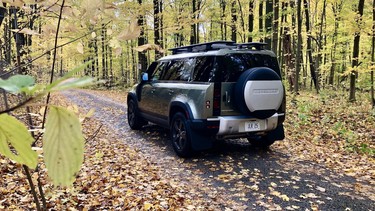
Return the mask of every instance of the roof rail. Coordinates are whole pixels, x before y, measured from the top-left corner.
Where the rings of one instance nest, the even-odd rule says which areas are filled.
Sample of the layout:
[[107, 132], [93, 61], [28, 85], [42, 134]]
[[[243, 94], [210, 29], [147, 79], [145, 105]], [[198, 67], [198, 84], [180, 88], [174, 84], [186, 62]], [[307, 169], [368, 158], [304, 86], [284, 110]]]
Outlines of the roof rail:
[[235, 42], [231, 41], [216, 41], [212, 42], [209, 42], [197, 44], [186, 46], [168, 49], [171, 50], [173, 55], [176, 54], [190, 52], [203, 52], [212, 50], [216, 50], [226, 48], [235, 48], [236, 46]]
[[255, 48], [257, 50], [264, 50], [265, 46], [267, 46], [267, 43], [261, 42], [251, 42], [249, 43], [240, 43], [235, 45], [237, 45], [237, 49], [251, 49]]

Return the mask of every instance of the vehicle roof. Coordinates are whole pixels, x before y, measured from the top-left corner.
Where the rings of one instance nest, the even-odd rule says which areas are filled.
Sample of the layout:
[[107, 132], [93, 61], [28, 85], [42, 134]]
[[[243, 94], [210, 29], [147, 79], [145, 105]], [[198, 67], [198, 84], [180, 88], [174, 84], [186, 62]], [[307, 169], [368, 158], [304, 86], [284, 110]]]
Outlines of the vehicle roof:
[[275, 55], [272, 51], [268, 50], [263, 50], [243, 49], [234, 49], [227, 48], [225, 49], [213, 50], [201, 52], [197, 52], [191, 53], [192, 52], [186, 53], [182, 53], [170, 55], [160, 58], [158, 61], [187, 58], [195, 57], [210, 56], [224, 56], [230, 54], [257, 54], [257, 55], [261, 54], [270, 56], [275, 57]]

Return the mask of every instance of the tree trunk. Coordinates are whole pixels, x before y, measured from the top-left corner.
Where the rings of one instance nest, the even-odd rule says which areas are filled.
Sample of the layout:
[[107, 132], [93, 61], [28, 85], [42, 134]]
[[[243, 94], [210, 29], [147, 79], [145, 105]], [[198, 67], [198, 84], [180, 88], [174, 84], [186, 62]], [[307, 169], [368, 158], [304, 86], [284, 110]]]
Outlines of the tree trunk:
[[278, 43], [279, 35], [278, 37], [279, 21], [279, 0], [274, 0], [274, 4], [273, 21], [272, 27], [273, 32], [272, 41], [272, 50], [275, 54], [277, 53]]
[[297, 43], [296, 62], [295, 64], [296, 68], [296, 72], [294, 86], [294, 92], [297, 93], [298, 93], [299, 89], [299, 76], [301, 65], [300, 66], [301, 57], [302, 34], [301, 36], [302, 29], [302, 25], [301, 8], [301, 0], [297, 0]]
[[232, 19], [231, 30], [231, 39], [232, 41], [237, 42], [237, 29], [236, 25], [237, 21], [237, 16], [236, 12], [237, 14], [236, 7], [236, 2], [237, 1], [233, 0], [231, 6], [231, 15]]
[[[326, 58], [324, 57], [326, 56], [322, 57], [323, 46], [326, 46], [326, 43], [323, 44], [323, 41], [327, 39], [323, 38], [323, 27], [326, 14], [326, 0], [324, 0], [323, 3], [323, 9], [321, 15], [321, 19], [319, 32], [318, 41], [318, 52], [316, 62], [316, 67], [318, 71], [317, 72], [317, 78], [318, 82], [319, 82], [321, 78], [321, 74], [320, 67], [322, 63], [323, 63], [322, 58]], [[326, 37], [325, 35], [324, 37]]]
[[309, 15], [310, 17], [309, 10], [309, 6], [307, 0], [304, 0], [305, 17], [306, 19], [305, 24], [306, 22], [306, 30], [308, 35], [307, 38], [307, 52], [310, 68], [310, 72], [312, 79], [314, 83], [315, 88], [318, 94], [319, 92], [319, 86], [316, 74], [312, 53], [312, 45], [310, 25], [310, 20]]
[[290, 92], [291, 90], [292, 92], [294, 88], [295, 78], [295, 67], [292, 50], [292, 45], [291, 36], [287, 29], [284, 30], [283, 39], [283, 50], [284, 48], [283, 55], [284, 59], [283, 59], [285, 62], [285, 71], [286, 77], [289, 83]]
[[[145, 38], [144, 25], [144, 15], [142, 14], [141, 13], [138, 17], [138, 24], [141, 28], [140, 36], [138, 38], [138, 46], [140, 46], [146, 44]], [[147, 58], [144, 52], [138, 52], [138, 61], [139, 59], [138, 66], [138, 70], [142, 72], [146, 71], [147, 67]], [[138, 2], [141, 6], [142, 4], [142, 0], [138, 0]], [[137, 75], [136, 77], [138, 77]]]
[[[161, 19], [160, 6], [160, 2], [158, 2], [162, 0], [153, 0], [154, 8], [154, 43], [157, 45], [161, 46], [161, 36], [160, 29]], [[155, 61], [163, 55], [159, 52], [155, 50]]]
[[[21, 33], [15, 32], [13, 34], [16, 44], [16, 59], [18, 71], [18, 74], [27, 74], [27, 68], [23, 67], [23, 62], [21, 59], [25, 53], [27, 51], [23, 51], [22, 49], [25, 45], [25, 35]], [[12, 23], [12, 29], [17, 29], [19, 28], [18, 19], [18, 14], [17, 16], [18, 11], [19, 10], [13, 7], [10, 10], [10, 14], [13, 16], [11, 21]]]
[[105, 63], [106, 63], [105, 58], [106, 60], [105, 51], [105, 33], [106, 29], [104, 23], [102, 25], [101, 35], [102, 33], [101, 42], [102, 46], [101, 47], [102, 66], [102, 79], [106, 80], [107, 78], [107, 71]]
[[340, 18], [339, 15], [341, 11], [343, 3], [343, 1], [339, 2], [341, 3], [336, 2], [332, 5], [332, 9], [334, 17], [334, 32], [332, 38], [332, 44], [333, 46], [331, 50], [331, 64], [329, 78], [328, 84], [332, 86], [334, 82], [335, 71], [336, 65], [336, 59], [337, 41], [339, 25]]
[[196, 10], [197, 12], [196, 6], [196, 2], [197, 4], [196, 0], [192, 0], [192, 14], [191, 18], [192, 20], [191, 29], [190, 44], [195, 44], [197, 43], [197, 39], [196, 34], [197, 36], [196, 18]]
[[226, 2], [225, 0], [224, 0], [220, 0], [221, 12], [221, 21], [222, 19], [221, 26], [221, 38], [222, 40], [226, 40], [227, 35], [226, 34], [226, 22], [224, 21], [225, 19]]
[[249, 33], [248, 38], [248, 42], [252, 42], [253, 40], [252, 35], [253, 37], [254, 23], [254, 0], [250, 0], [249, 3], [249, 12], [248, 23], [249, 27], [248, 31]]
[[[360, 41], [360, 29], [357, 29], [354, 36], [353, 53], [352, 62], [352, 66], [353, 70], [351, 71], [350, 78], [350, 86], [349, 101], [352, 101], [350, 102], [356, 101], [355, 93], [356, 85], [356, 79], [357, 71], [353, 69], [356, 68], [359, 66], [359, 60], [358, 62], [359, 56], [359, 51], [360, 45], [359, 47]], [[359, 16], [357, 20], [357, 23], [359, 26], [362, 21], [363, 12], [364, 8], [364, 0], [359, 0], [358, 8], [358, 12]]]
[[164, 50], [164, 43], [166, 42], [164, 42], [163, 25], [163, 0], [159, 0], [159, 27], [160, 37], [159, 44]]
[[278, 43], [278, 50], [277, 54], [279, 59], [280, 66], [283, 66], [284, 62], [284, 57], [282, 56], [284, 52], [283, 47], [282, 49], [282, 44], [284, 41], [284, 32], [286, 29], [287, 28], [283, 25], [287, 23], [287, 17], [286, 13], [288, 5], [288, 3], [286, 3], [282, 2], [282, 6], [281, 11], [282, 9], [282, 14], [280, 28], [280, 41]]
[[237, 0], [238, 5], [239, 9], [241, 24], [241, 29], [242, 27], [241, 33], [244, 35], [239, 37], [241, 37], [241, 42], [244, 43], [246, 39], [245, 27], [245, 23], [243, 11], [241, 1], [239, 0]]
[[259, 0], [259, 8], [258, 12], [259, 18], [259, 31], [260, 37], [259, 41], [262, 42], [264, 41], [264, 37], [263, 30], [264, 32], [263, 24], [264, 20], [263, 13], [263, 0]]
[[265, 43], [267, 43], [268, 44], [266, 48], [269, 49], [271, 49], [272, 43], [271, 36], [272, 38], [272, 29], [273, 11], [273, 1], [271, 0], [266, 0], [266, 11], [265, 26], [266, 34], [265, 39]]

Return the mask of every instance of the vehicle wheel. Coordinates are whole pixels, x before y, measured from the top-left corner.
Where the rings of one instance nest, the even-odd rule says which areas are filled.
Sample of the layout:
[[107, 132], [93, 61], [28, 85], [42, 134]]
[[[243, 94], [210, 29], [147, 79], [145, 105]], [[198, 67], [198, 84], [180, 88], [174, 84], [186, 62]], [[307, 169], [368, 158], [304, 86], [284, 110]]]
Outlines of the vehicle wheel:
[[183, 157], [191, 157], [193, 153], [191, 141], [192, 136], [192, 132], [189, 124], [185, 116], [181, 113], [179, 112], [174, 115], [171, 123], [171, 127], [170, 131], [171, 135], [171, 139], [173, 148], [178, 156]]
[[260, 136], [252, 138], [247, 138], [248, 140], [251, 145], [252, 146], [257, 147], [255, 148], [268, 149], [275, 141], [275, 139], [269, 138], [267, 134], [266, 136]]
[[140, 117], [138, 113], [138, 109], [136, 104], [133, 99], [130, 99], [128, 103], [128, 107], [127, 112], [128, 123], [131, 129], [136, 130], [138, 130], [142, 128], [142, 126], [146, 125], [148, 123]]
[[236, 94], [235, 97], [235, 103], [239, 111], [242, 113], [253, 116], [260, 119], [265, 119], [271, 117], [277, 110], [280, 106], [282, 102], [284, 94], [283, 87], [280, 76], [276, 72], [269, 68], [265, 67], [255, 67], [257, 68], [252, 68], [243, 72], [239, 78], [235, 86], [234, 90]]

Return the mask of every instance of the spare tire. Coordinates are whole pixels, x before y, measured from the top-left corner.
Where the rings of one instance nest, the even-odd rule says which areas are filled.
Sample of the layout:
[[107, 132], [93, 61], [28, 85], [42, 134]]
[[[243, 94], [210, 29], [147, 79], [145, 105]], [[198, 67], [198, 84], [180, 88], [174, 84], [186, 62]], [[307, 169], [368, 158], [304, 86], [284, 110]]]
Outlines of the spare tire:
[[245, 71], [241, 74], [235, 86], [234, 90], [235, 102], [236, 106], [240, 112], [244, 114], [253, 116], [260, 119], [265, 119], [270, 117], [275, 114], [278, 109], [282, 103], [284, 95], [284, 90], [282, 82], [280, 76], [273, 70], [269, 68], [265, 67], [256, 67]]

